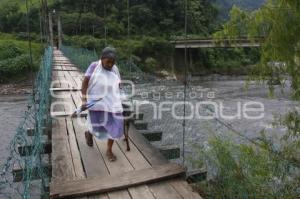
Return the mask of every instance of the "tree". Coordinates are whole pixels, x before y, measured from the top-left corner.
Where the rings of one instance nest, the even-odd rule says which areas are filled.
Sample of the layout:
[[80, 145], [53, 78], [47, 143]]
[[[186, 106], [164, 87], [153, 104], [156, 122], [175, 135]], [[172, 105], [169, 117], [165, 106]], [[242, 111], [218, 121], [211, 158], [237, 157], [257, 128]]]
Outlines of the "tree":
[[14, 29], [14, 26], [18, 24], [18, 20], [20, 19], [19, 10], [19, 6], [16, 2], [12, 2], [8, 1], [8, 2], [2, 4], [0, 8], [0, 31], [5, 32], [12, 31], [10, 30]]
[[262, 53], [260, 63], [254, 68], [252, 79], [269, 82], [271, 94], [273, 94], [274, 86], [271, 82], [280, 82], [281, 86], [284, 86], [287, 79], [287, 75], [292, 78], [291, 85], [294, 99], [300, 99], [300, 81], [299, 77], [300, 73], [300, 61], [299, 57], [300, 53], [300, 2], [297, 0], [269, 0], [263, 7], [256, 11], [252, 12], [245, 12], [236, 7], [233, 8], [231, 12], [231, 19], [223, 27], [224, 29], [214, 35], [216, 39], [223, 37], [228, 37], [230, 38], [239, 37], [243, 35], [252, 38], [259, 36], [260, 37], [264, 37], [261, 49]]

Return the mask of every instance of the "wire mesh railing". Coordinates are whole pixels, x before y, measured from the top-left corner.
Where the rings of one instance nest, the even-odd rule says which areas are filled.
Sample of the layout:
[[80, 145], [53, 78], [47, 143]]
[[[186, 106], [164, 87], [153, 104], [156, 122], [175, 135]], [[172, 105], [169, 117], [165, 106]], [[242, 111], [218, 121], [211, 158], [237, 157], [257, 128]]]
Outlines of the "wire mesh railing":
[[53, 50], [49, 46], [45, 51], [44, 55], [41, 60], [40, 69], [37, 74], [34, 86], [33, 94], [30, 95], [27, 107], [22, 121], [17, 128], [17, 132], [10, 144], [10, 150], [9, 155], [5, 163], [1, 165], [0, 176], [0, 198], [34, 198], [47, 197], [47, 188], [49, 180], [49, 169], [47, 166], [47, 162], [49, 159], [45, 153], [45, 144], [49, 141], [47, 137], [44, 136], [45, 129], [51, 125], [51, 119], [49, 110], [50, 104], [50, 92], [49, 90], [51, 81], [52, 59]]
[[[76, 65], [82, 72], [85, 72], [88, 67], [91, 63], [96, 61], [99, 60], [99, 57], [95, 51], [87, 50], [89, 49], [79, 48], [75, 48], [70, 46], [66, 46], [62, 45], [61, 50], [64, 54], [64, 55], [70, 59], [72, 63]], [[131, 80], [135, 82], [152, 82], [156, 80], [155, 76], [146, 73], [141, 70], [133, 61], [127, 60], [118, 60], [118, 64], [117, 62], [118, 67], [123, 79]]]

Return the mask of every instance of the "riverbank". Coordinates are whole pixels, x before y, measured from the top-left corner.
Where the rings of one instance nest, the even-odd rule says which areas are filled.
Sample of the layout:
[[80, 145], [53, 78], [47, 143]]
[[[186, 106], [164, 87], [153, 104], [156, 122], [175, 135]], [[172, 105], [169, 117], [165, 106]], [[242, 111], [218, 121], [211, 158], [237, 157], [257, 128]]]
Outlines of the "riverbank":
[[0, 95], [27, 95], [32, 93], [32, 82], [29, 77], [25, 79], [23, 79], [16, 81], [12, 81], [12, 82], [0, 84]]

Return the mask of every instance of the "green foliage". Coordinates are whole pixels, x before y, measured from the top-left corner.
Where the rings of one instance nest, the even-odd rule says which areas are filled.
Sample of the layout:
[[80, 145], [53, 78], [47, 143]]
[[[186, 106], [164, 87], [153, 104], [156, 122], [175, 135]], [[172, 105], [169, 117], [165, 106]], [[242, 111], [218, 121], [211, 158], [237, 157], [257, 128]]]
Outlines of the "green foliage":
[[[13, 1], [8, 1], [0, 2], [0, 32], [5, 32], [9, 33], [16, 32], [26, 32], [26, 14], [23, 9], [22, 11], [24, 4], [25, 6], [25, 1], [19, 1], [11, 0]], [[34, 6], [31, 6], [29, 11], [30, 21], [31, 30], [32, 30], [38, 33], [40, 32], [39, 30], [40, 26], [39, 21], [39, 12], [38, 5]]]
[[[92, 51], [95, 50], [99, 55], [101, 51], [106, 45], [113, 46], [118, 50], [118, 56], [119, 60], [125, 61], [131, 59], [140, 66], [142, 70], [146, 70], [147, 72], [154, 73], [158, 69], [167, 69], [170, 65], [171, 57], [173, 52], [173, 48], [169, 41], [163, 38], [155, 37], [145, 37], [134, 39], [129, 40], [107, 39], [107, 45], [104, 39], [100, 39], [90, 36], [84, 35], [86, 36], [66, 36], [64, 39], [66, 45], [70, 45], [79, 48], [84, 48]], [[151, 57], [156, 60], [155, 67], [149, 67], [149, 63], [146, 63], [146, 60]]]
[[6, 34], [1, 34], [0, 37], [0, 74], [1, 82], [6, 81], [17, 76], [19, 76], [25, 72], [29, 72], [30, 69], [37, 70], [42, 52], [42, 46], [36, 43], [32, 43], [33, 65], [30, 64], [29, 50], [27, 41], [22, 41], [16, 40], [14, 36]]
[[[299, 172], [300, 167], [298, 163], [295, 163], [295, 160], [287, 159], [283, 156], [287, 150], [291, 148], [287, 142], [283, 142], [280, 149], [276, 143], [277, 142], [272, 142], [263, 135], [261, 138], [260, 147], [255, 146], [248, 144], [235, 144], [226, 139], [216, 137], [210, 140], [209, 143], [199, 149], [199, 156], [194, 164], [200, 168], [204, 167], [208, 169], [208, 180], [199, 184], [200, 189], [206, 193], [206, 198], [235, 198], [239, 199], [248, 198], [264, 199], [283, 198], [288, 198], [293, 199], [299, 196], [300, 177]], [[300, 150], [299, 145], [299, 136], [298, 139], [298, 146], [297, 150], [293, 149], [294, 154], [299, 154]]]
[[231, 18], [229, 22], [225, 24], [223, 30], [215, 34], [215, 38], [226, 37], [231, 38], [238, 37], [242, 35], [251, 38], [259, 36], [264, 36], [264, 41], [261, 48], [262, 55], [261, 56], [260, 63], [255, 68], [251, 79], [261, 81], [265, 81], [269, 82], [271, 94], [273, 94], [274, 88], [271, 82], [280, 82], [283, 87], [287, 76], [288, 75], [292, 77], [291, 87], [293, 91], [293, 97], [296, 99], [300, 99], [300, 86], [299, 71], [300, 63], [299, 59], [300, 45], [300, 39], [298, 35], [300, 34], [300, 3], [296, 0], [269, 0], [265, 6], [258, 10], [250, 13], [241, 10], [236, 7], [233, 8], [231, 12]]
[[0, 61], [0, 77], [5, 78], [18, 74], [20, 74], [24, 72], [28, 72], [30, 69], [31, 64], [30, 63], [29, 55], [23, 54], [25, 55], [16, 56], [18, 57], [6, 59], [2, 61]]
[[[88, 49], [69, 47], [71, 46], [63, 46], [62, 49], [63, 53], [74, 63], [81, 69], [81, 71], [85, 72], [87, 68], [91, 63], [96, 61], [99, 59], [95, 53], [94, 51], [86, 50]], [[140, 69], [143, 67], [139, 67], [135, 64], [133, 59], [131, 60], [126, 59], [124, 60], [120, 59], [117, 61], [117, 65], [122, 76], [122, 78], [126, 79], [130, 79], [136, 82], [139, 81], [152, 81], [152, 83], [154, 79], [152, 76], [145, 73]]]
[[66, 46], [63, 46], [62, 49], [63, 53], [70, 59], [71, 59], [72, 63], [76, 64], [80, 69], [81, 71], [85, 72], [88, 67], [91, 63], [96, 61], [99, 59], [95, 52], [87, 50], [88, 49], [78, 48], [74, 48]]
[[276, 116], [272, 126], [282, 129], [286, 129], [286, 132], [278, 138], [267, 136], [267, 132], [262, 131], [260, 136], [254, 139], [249, 143], [236, 144], [227, 137], [212, 137], [209, 142], [195, 146], [199, 150], [198, 157], [195, 157], [194, 165], [200, 168], [206, 168], [208, 171], [208, 177], [207, 181], [198, 184], [199, 188], [205, 193], [207, 198], [254, 198], [258, 199], [273, 198], [291, 199], [298, 198], [300, 191], [300, 114], [297, 110], [294, 110], [283, 116]]
[[201, 66], [207, 66], [206, 69], [214, 73], [226, 74], [231, 75], [237, 74], [238, 75], [247, 75], [249, 72], [251, 67], [258, 62], [260, 57], [260, 53], [258, 49], [252, 48], [235, 48], [221, 49], [215, 48], [217, 49], [201, 49], [199, 52], [201, 58], [199, 62], [195, 62], [195, 65], [199, 64]]
[[[94, 35], [98, 37], [104, 37], [104, 25], [107, 29], [107, 36], [111, 38], [119, 39], [127, 36], [127, 0], [114, 0], [110, 1], [98, 0], [92, 0], [87, 2], [84, 0], [73, 1], [69, 0], [64, 0], [55, 2], [50, 8], [61, 11], [65, 17], [67, 29], [66, 33], [70, 35], [81, 35], [90, 34], [93, 26], [95, 27]], [[141, 35], [167, 37], [173, 34], [182, 34], [184, 29], [184, 1], [180, 0], [169, 1], [148, 1], [136, 0], [134, 1], [130, 1], [130, 31], [131, 35]], [[216, 9], [212, 5], [210, 1], [206, 0], [189, 0], [189, 17], [190, 19], [188, 28], [190, 33], [206, 35], [211, 31], [209, 28], [209, 24], [215, 20], [217, 13]], [[83, 19], [87, 14], [92, 15], [96, 15], [88, 21]]]
[[11, 43], [10, 43], [7, 45], [0, 44], [0, 60], [8, 59], [13, 58], [17, 56], [20, 56], [22, 53], [22, 49], [21, 49], [17, 46]]
[[155, 58], [149, 57], [145, 60], [145, 70], [146, 72], [151, 71], [152, 73], [157, 66], [158, 65], [157, 60], [153, 59]]
[[260, 8], [265, 2], [265, 0], [216, 0], [215, 5], [218, 7], [220, 18], [224, 19], [228, 19], [228, 15], [232, 7], [233, 6], [235, 5], [244, 9], [249, 10], [254, 10]]
[[61, 17], [62, 25], [64, 33], [68, 35], [75, 35], [81, 34], [88, 33], [92, 35], [98, 35], [99, 37], [103, 35], [104, 26], [103, 23], [103, 19], [95, 14], [90, 12], [81, 14], [76, 12], [72, 13], [62, 12], [60, 13]]

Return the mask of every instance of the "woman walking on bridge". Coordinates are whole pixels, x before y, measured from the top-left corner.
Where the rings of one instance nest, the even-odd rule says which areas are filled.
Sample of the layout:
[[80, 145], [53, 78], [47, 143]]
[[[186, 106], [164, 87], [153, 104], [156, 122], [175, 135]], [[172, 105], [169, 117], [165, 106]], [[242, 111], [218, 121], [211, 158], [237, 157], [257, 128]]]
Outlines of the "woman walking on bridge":
[[119, 85], [120, 85], [121, 79], [119, 71], [115, 64], [116, 58], [116, 52], [114, 48], [107, 47], [103, 49], [100, 61], [91, 63], [86, 72], [82, 84], [82, 105], [87, 106], [88, 102], [96, 101], [95, 105], [89, 108], [88, 118], [89, 124], [89, 130], [85, 132], [86, 141], [88, 146], [93, 147], [93, 136], [102, 140], [107, 140], [107, 148], [106, 155], [110, 161], [115, 161], [116, 157], [112, 151], [112, 147], [115, 140], [122, 138], [124, 130], [123, 110], [121, 101]]

